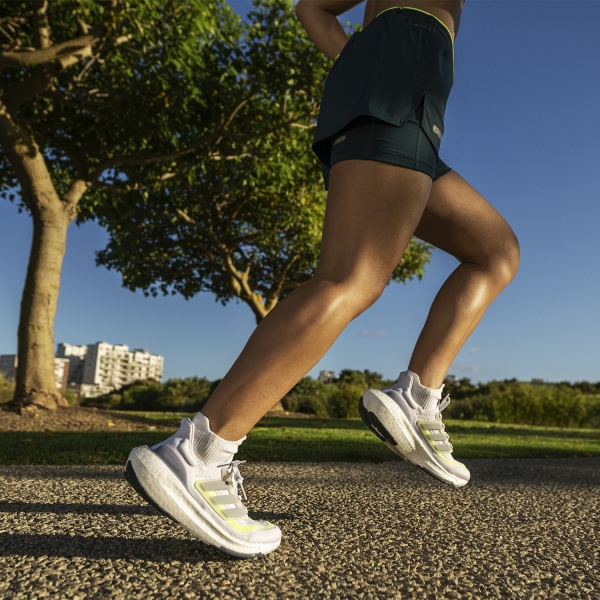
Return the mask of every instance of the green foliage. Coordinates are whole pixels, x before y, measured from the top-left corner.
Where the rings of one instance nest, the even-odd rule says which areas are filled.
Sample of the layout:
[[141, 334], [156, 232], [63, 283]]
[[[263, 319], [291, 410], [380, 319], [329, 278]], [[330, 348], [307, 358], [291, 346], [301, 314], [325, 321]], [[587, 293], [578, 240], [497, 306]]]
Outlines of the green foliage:
[[[467, 377], [454, 382], [446, 381], [444, 392], [450, 394], [452, 401], [444, 413], [444, 418], [513, 424], [566, 427], [600, 427], [600, 394], [582, 394], [581, 389], [597, 388], [593, 385], [572, 384], [536, 385], [515, 380], [493, 381], [481, 385], [473, 384]], [[346, 369], [341, 371], [338, 378], [329, 384], [305, 376], [281, 401], [286, 410], [313, 414], [325, 418], [358, 418], [358, 401], [365, 389], [389, 387], [394, 381], [383, 379], [379, 373]]]
[[100, 408], [122, 410], [175, 411], [192, 411], [199, 410], [206, 401], [214, 388], [212, 383], [204, 377], [192, 377], [184, 379], [171, 379], [164, 383], [149, 381], [141, 381], [130, 384], [121, 388], [116, 392], [96, 398], [83, 399], [81, 406], [95, 406]]
[[[197, 76], [206, 69], [206, 47], [218, 40], [223, 48], [239, 37], [240, 19], [224, 0], [167, 0], [161, 3], [118, 0], [113, 11], [108, 2], [89, 0], [51, 0], [47, 12], [52, 44], [57, 45], [82, 36], [81, 23], [105, 34], [93, 48], [91, 55], [64, 69], [56, 68], [53, 82], [18, 109], [16, 117], [29, 128], [44, 156], [57, 192], [62, 196], [77, 178], [91, 183], [80, 209], [80, 219], [93, 217], [95, 206], [116, 202], [118, 193], [126, 186], [145, 186], [172, 167], [172, 160], [167, 164], [160, 158], [180, 149], [198, 136], [214, 129], [214, 120], [199, 91]], [[31, 2], [0, 3], [0, 19], [6, 26], [0, 33], [0, 42], [11, 48], [34, 47]], [[0, 79], [0, 93], [4, 94], [31, 77], [35, 68], [5, 68]], [[17, 185], [16, 174], [0, 153], [0, 189], [4, 197]], [[142, 158], [155, 158], [154, 163], [144, 170], [136, 166]]]
[[453, 389], [447, 390], [455, 400], [450, 405], [445, 413], [446, 417], [503, 423], [568, 427], [600, 427], [600, 395], [584, 395], [579, 387], [564, 383], [560, 384], [534, 385], [527, 382], [519, 382], [513, 379], [499, 382], [492, 381], [477, 387], [463, 385], [461, 394], [454, 394]]
[[282, 404], [285, 410], [310, 414], [314, 414], [320, 417], [326, 417], [330, 416], [330, 407], [329, 409], [331, 395], [335, 391], [335, 387], [308, 376], [300, 381], [282, 400]]
[[5, 404], [9, 402], [13, 399], [15, 387], [15, 382], [11, 380], [6, 380], [2, 374], [0, 374], [0, 405]]
[[[290, 0], [255, 0], [247, 22], [240, 23], [229, 42], [215, 39], [198, 50], [204, 68], [184, 75], [185, 84], [194, 90], [196, 101], [180, 107], [177, 90], [184, 84], [166, 85], [179, 119], [186, 123], [188, 140], [207, 139], [200, 149], [172, 167], [167, 179], [129, 191], [118, 202], [97, 207], [96, 214], [111, 236], [107, 247], [98, 254], [98, 263], [121, 272], [125, 287], [152, 295], [178, 293], [188, 298], [202, 291], [212, 292], [223, 305], [238, 297], [250, 306], [258, 320], [313, 273], [318, 258], [326, 195], [319, 163], [311, 148], [320, 101], [331, 62], [314, 46], [295, 15]], [[414, 239], [391, 279], [401, 281], [421, 276], [431, 253], [430, 246]]]
[[77, 395], [70, 390], [59, 390], [61, 394], [67, 401], [70, 406], [80, 405], [81, 399]]
[[340, 376], [335, 382], [327, 383], [314, 379], [308, 376], [304, 378], [282, 399], [282, 404], [286, 410], [314, 414], [320, 417], [345, 418], [359, 418], [358, 407], [358, 400], [366, 388], [386, 387], [392, 383], [383, 379], [381, 374], [367, 370], [361, 371], [346, 369], [340, 372]]
[[[113, 9], [108, 3], [91, 0], [52, 0], [47, 12], [53, 46], [80, 37], [83, 24], [102, 32], [98, 42], [76, 63], [55, 71], [51, 82], [15, 111], [15, 117], [29, 129], [42, 152], [58, 194], [62, 197], [77, 179], [86, 183], [86, 191], [78, 206], [78, 221], [96, 218], [109, 232], [109, 244], [97, 256], [97, 263], [122, 273], [124, 287], [153, 295], [179, 293], [187, 298], [208, 290], [223, 304], [238, 298], [249, 304], [258, 320], [313, 273], [318, 258], [326, 198], [319, 162], [310, 149], [324, 85], [332, 63], [312, 43], [296, 16], [291, 0], [257, 0], [245, 23], [224, 0], [168, 0], [159, 3], [118, 0]], [[9, 25], [0, 32], [0, 42], [11, 48], [34, 47], [31, 2], [0, 3], [0, 18]], [[414, 239], [390, 280], [403, 282], [423, 275], [432, 247]], [[0, 82], [1, 95], [28, 80], [36, 69], [6, 67]], [[12, 199], [17, 182], [14, 171], [0, 153], [0, 195]]]

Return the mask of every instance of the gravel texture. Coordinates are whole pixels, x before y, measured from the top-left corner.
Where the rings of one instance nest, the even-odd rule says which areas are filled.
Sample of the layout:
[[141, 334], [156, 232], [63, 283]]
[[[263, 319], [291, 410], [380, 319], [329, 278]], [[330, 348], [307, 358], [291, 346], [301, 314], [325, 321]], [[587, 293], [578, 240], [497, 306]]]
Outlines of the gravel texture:
[[281, 598], [600, 598], [600, 567], [598, 559], [600, 536], [600, 458], [580, 459], [471, 460], [472, 482], [458, 491], [441, 484], [403, 463], [249, 463], [242, 465], [251, 514], [278, 523], [284, 533], [281, 548], [268, 556], [249, 560], [234, 559], [196, 540], [142, 501], [124, 481], [121, 467], [85, 466], [54, 467], [0, 466], [0, 598], [216, 598], [220, 599]]

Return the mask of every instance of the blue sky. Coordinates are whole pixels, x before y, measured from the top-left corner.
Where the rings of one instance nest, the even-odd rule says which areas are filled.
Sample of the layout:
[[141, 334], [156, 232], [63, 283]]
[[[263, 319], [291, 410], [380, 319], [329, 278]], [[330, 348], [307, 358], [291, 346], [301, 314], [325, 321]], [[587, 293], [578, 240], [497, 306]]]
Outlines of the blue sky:
[[[577, 0], [550, 1], [470, 0], [466, 5], [455, 47], [456, 78], [447, 109], [441, 156], [494, 205], [513, 227], [521, 243], [522, 259], [519, 273], [492, 305], [448, 372], [477, 381], [516, 377], [522, 381], [537, 377], [550, 381], [600, 381], [600, 184], [598, 179], [600, 156], [600, 79], [597, 75], [600, 55], [600, 2]], [[214, 379], [222, 377], [236, 357], [256, 324], [249, 308], [240, 302], [223, 307], [206, 293], [187, 301], [179, 297], [151, 298], [122, 289], [119, 275], [95, 266], [93, 253], [103, 247], [107, 236], [95, 223], [70, 228], [55, 328], [55, 342], [82, 344], [104, 341], [146, 348], [165, 357], [165, 378], [198, 375]], [[316, 375], [320, 369], [367, 368], [392, 378], [405, 368], [435, 293], [458, 262], [437, 250], [423, 280], [389, 286], [374, 307], [352, 322], [311, 374]], [[30, 244], [31, 222], [7, 201], [0, 201], [0, 354], [14, 353], [20, 300]], [[364, 3], [339, 17], [342, 22], [362, 23]], [[233, 8], [244, 15], [251, 7], [250, 0], [235, 0]]]

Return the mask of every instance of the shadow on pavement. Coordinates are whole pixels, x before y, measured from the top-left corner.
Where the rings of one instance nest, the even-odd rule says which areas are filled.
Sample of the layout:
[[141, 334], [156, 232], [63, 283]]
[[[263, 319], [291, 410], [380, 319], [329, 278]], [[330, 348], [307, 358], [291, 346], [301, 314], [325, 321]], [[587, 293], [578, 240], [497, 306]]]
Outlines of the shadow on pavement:
[[30, 514], [35, 513], [72, 514], [104, 514], [158, 516], [160, 512], [150, 505], [120, 505], [98, 504], [68, 503], [34, 503], [12, 502], [0, 501], [0, 513], [25, 513]]
[[[68, 503], [32, 503], [0, 501], [0, 513], [8, 513], [17, 514], [21, 513], [32, 514], [42, 513], [61, 514], [100, 514], [157, 516], [163, 517], [165, 516], [151, 505], [120, 505], [98, 504]], [[250, 518], [270, 521], [291, 520], [295, 518], [292, 514], [249, 510]]]
[[2, 533], [0, 537], [0, 556], [18, 556], [35, 557], [46, 556], [70, 558], [75, 557], [82, 557], [90, 559], [138, 559], [156, 562], [171, 562], [175, 560], [190, 562], [216, 561], [226, 563], [240, 561], [200, 541], [171, 538], [157, 539], [69, 535], [18, 534]]

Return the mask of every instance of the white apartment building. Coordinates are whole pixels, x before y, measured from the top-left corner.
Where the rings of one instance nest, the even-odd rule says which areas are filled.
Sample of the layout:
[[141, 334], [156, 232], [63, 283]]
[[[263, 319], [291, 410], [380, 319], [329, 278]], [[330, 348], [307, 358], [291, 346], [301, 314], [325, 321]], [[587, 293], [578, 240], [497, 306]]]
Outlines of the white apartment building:
[[137, 380], [146, 380], [161, 381], [164, 364], [164, 357], [151, 354], [146, 349], [137, 349], [130, 351], [128, 345], [112, 345], [105, 342], [99, 342], [86, 346], [73, 346], [69, 344], [59, 344], [57, 353], [59, 357], [69, 358], [73, 364], [69, 370], [69, 384], [74, 387], [79, 388], [79, 394], [83, 397], [93, 397], [109, 393]]
[[83, 369], [85, 357], [87, 353], [87, 346], [76, 346], [65, 343], [58, 344], [56, 356], [57, 358], [68, 359], [69, 361], [68, 384], [81, 384], [83, 379]]

